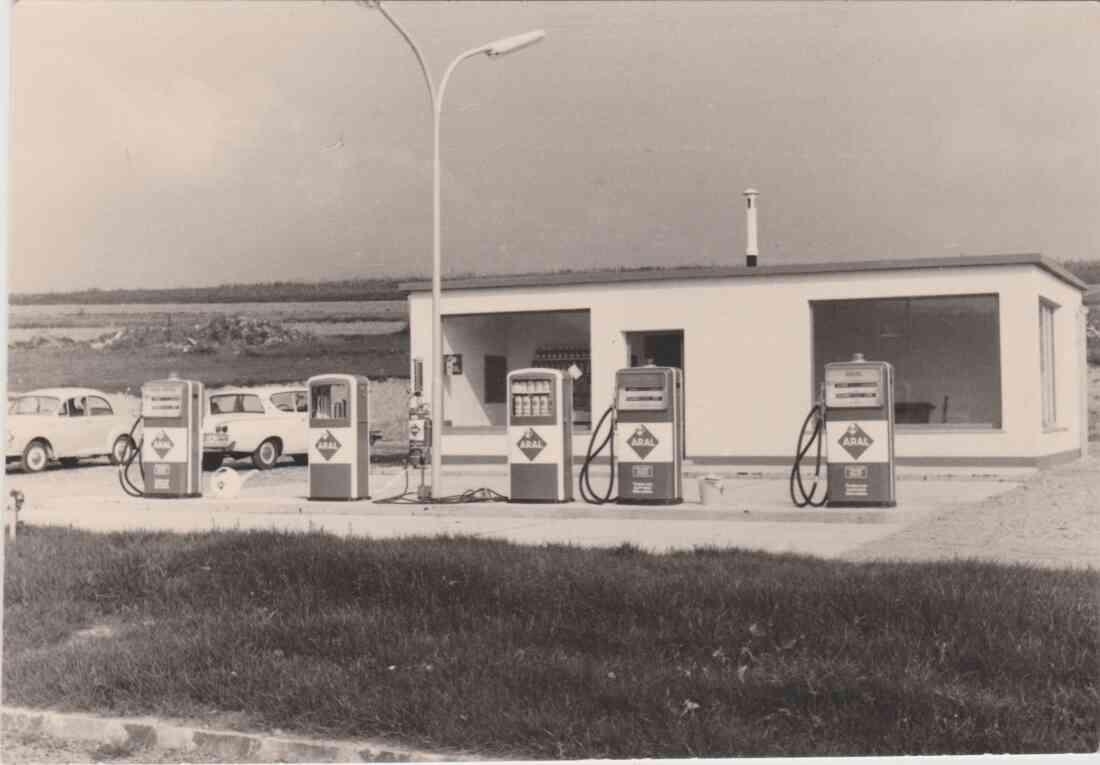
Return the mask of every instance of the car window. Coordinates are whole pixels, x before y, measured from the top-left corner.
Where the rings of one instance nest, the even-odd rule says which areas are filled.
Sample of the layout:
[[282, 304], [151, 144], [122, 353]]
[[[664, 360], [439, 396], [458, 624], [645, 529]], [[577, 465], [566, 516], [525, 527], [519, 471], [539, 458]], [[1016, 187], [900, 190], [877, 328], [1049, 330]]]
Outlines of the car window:
[[61, 404], [59, 398], [40, 396], [25, 396], [16, 399], [9, 408], [10, 414], [26, 414], [33, 415], [37, 414], [46, 415], [54, 415], [59, 411]]
[[295, 391], [295, 411], [300, 412], [308, 412], [308, 397], [306, 391]]
[[66, 416], [75, 417], [81, 417], [85, 415], [85, 399], [82, 397], [74, 397], [65, 401], [62, 408], [62, 414]]
[[295, 397], [293, 392], [279, 392], [271, 395], [270, 399], [272, 403], [278, 410], [286, 412], [294, 412]]
[[92, 416], [99, 415], [112, 415], [113, 411], [109, 403], [101, 397], [97, 396], [88, 396], [87, 400], [89, 412]]
[[210, 397], [210, 414], [254, 413], [263, 414], [264, 410], [260, 397], [254, 394], [223, 394]]

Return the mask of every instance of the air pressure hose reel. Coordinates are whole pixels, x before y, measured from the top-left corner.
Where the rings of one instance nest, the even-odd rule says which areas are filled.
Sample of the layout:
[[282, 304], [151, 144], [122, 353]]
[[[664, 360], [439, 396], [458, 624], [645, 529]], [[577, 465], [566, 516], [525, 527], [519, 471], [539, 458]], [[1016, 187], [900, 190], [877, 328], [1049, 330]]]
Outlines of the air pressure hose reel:
[[[614, 501], [613, 497], [615, 478], [614, 439], [617, 423], [617, 412], [613, 403], [605, 411], [593, 429], [579, 477], [579, 489], [581, 496], [586, 503], [600, 505]], [[610, 445], [609, 462], [611, 469], [606, 492], [601, 496], [592, 488], [590, 476], [590, 466], [608, 445]], [[610, 417], [610, 423], [608, 433], [598, 447], [595, 446], [599, 433]]]
[[[824, 397], [822, 392], [803, 422], [799, 434], [795, 452], [795, 456], [790, 476], [790, 498], [796, 507], [823, 507], [828, 500], [828, 488], [824, 488], [821, 498], [816, 497], [821, 476], [822, 454], [827, 418]], [[816, 444], [816, 450], [813, 482], [808, 491], [803, 481], [801, 471], [802, 463], [806, 456]]]

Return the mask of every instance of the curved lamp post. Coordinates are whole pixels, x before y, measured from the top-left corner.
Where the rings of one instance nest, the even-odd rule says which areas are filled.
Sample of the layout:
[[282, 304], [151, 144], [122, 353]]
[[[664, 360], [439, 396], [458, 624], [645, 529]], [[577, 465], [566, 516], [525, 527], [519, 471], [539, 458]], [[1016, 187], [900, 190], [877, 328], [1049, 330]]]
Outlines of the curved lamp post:
[[442, 370], [443, 360], [441, 314], [440, 175], [440, 126], [443, 98], [448, 81], [453, 71], [462, 61], [480, 54], [496, 57], [516, 52], [537, 43], [545, 37], [545, 31], [537, 30], [497, 40], [461, 53], [446, 68], [437, 91], [433, 85], [429, 71], [421, 51], [405, 30], [379, 1], [374, 5], [397, 30], [413, 50], [427, 85], [433, 108], [433, 248], [432, 305], [431, 415], [433, 422], [431, 442], [431, 488], [433, 497], [441, 497], [441, 463], [442, 457], [441, 440], [443, 417], [442, 384]]

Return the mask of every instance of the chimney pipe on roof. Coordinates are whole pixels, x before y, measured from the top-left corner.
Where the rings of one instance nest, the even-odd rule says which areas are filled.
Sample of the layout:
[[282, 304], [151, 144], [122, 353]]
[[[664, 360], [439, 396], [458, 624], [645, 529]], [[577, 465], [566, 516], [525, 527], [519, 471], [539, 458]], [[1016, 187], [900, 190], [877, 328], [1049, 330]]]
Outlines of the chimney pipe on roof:
[[747, 230], [746, 261], [746, 267], [756, 267], [759, 253], [757, 239], [757, 199], [759, 192], [752, 187], [742, 192], [746, 199]]

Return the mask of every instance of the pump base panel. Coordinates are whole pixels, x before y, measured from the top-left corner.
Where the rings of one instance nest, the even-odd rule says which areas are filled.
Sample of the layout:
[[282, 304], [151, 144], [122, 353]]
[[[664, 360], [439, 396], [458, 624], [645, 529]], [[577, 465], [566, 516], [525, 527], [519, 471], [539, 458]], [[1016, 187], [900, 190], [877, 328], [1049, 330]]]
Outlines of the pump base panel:
[[641, 505], [658, 506], [677, 505], [683, 503], [683, 498], [653, 499], [626, 499], [620, 498], [613, 501], [617, 504], [622, 505]]
[[508, 502], [511, 504], [560, 504], [572, 501], [571, 499], [533, 499], [509, 498]]
[[619, 503], [668, 505], [683, 502], [681, 483], [682, 477], [678, 462], [660, 462], [648, 463], [619, 461], [617, 465], [617, 484], [619, 488]]
[[511, 464], [510, 469], [510, 502], [563, 502], [572, 500], [572, 492], [566, 490], [567, 481], [559, 464], [553, 463], [543, 464]]
[[367, 471], [364, 466], [360, 466], [358, 486], [353, 485], [352, 464], [309, 464], [308, 499], [332, 501], [369, 499], [368, 490], [365, 484]]
[[897, 507], [897, 503], [893, 501], [885, 502], [866, 502], [844, 501], [827, 501], [825, 507], [828, 508], [881, 508], [888, 509]]

